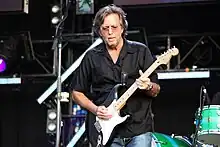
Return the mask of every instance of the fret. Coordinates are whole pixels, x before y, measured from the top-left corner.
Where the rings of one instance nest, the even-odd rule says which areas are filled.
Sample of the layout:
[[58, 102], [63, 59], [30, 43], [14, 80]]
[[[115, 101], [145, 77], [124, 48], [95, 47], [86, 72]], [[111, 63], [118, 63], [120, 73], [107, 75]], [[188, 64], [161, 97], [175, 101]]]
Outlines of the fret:
[[[118, 99], [115, 105], [116, 110], [120, 110], [124, 105], [128, 99], [135, 91], [138, 87], [137, 87], [136, 83], [133, 83], [131, 87]], [[149, 69], [145, 71], [141, 77], [148, 77], [152, 72], [153, 71], [157, 68], [158, 64], [157, 66], [158, 63], [156, 62], [154, 63], [153, 63]]]
[[[140, 78], [147, 77], [149, 77], [151, 73], [155, 70], [156, 70], [157, 67], [162, 64], [166, 64], [171, 58], [172, 56], [176, 56], [179, 52], [177, 48], [173, 47], [175, 48], [170, 49], [165, 53], [158, 58], [157, 59], [143, 74]], [[117, 100], [115, 105], [113, 106], [117, 109], [115, 110], [120, 110], [124, 105], [128, 99], [135, 91], [138, 87], [137, 86], [135, 82], [134, 82], [128, 90]]]

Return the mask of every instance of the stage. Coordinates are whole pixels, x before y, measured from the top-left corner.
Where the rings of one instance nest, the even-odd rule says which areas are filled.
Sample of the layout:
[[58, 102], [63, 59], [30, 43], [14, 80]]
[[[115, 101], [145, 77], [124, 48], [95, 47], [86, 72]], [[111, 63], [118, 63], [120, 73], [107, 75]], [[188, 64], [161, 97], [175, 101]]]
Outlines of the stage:
[[[11, 10], [5, 10], [7, 5], [1, 5], [0, 16], [1, 20], [0, 29], [0, 64], [3, 63], [3, 58], [9, 65], [5, 73], [0, 73], [0, 96], [1, 100], [0, 107], [0, 146], [5, 147], [49, 147], [55, 146], [55, 132], [48, 132], [48, 110], [56, 111], [57, 105], [57, 75], [59, 69], [61, 74], [62, 92], [66, 92], [71, 95], [69, 88], [73, 74], [83, 58], [85, 52], [100, 44], [102, 40], [94, 34], [92, 27], [95, 12], [101, 7], [114, 2], [112, 0], [102, 1], [94, 1], [91, 5], [90, 9], [79, 9], [80, 5], [79, 1], [72, 1], [69, 3], [69, 14], [64, 24], [65, 29], [61, 31], [61, 36], [62, 52], [59, 54], [57, 46], [59, 35], [55, 36], [56, 28], [56, 24], [53, 24], [52, 18], [56, 16], [60, 18], [59, 14], [52, 12], [52, 6], [55, 6], [53, 1], [37, 1], [25, 2], [20, 0], [20, 2], [26, 4], [17, 11]], [[214, 1], [181, 3], [169, 3], [164, 1], [164, 3], [130, 5], [123, 5], [122, 8], [126, 11], [129, 24], [127, 38], [133, 40], [141, 42], [147, 45], [155, 59], [166, 51], [174, 46], [179, 49], [179, 54], [171, 59], [169, 63], [156, 69], [158, 76], [161, 89], [160, 93], [153, 101], [154, 127], [155, 133], [160, 133], [169, 136], [178, 136], [191, 138], [195, 131], [195, 120], [202, 96], [201, 89], [206, 89], [207, 97], [204, 105], [208, 105], [208, 100], [212, 100], [215, 93], [219, 92], [220, 80], [220, 66], [219, 62], [220, 48], [220, 23], [217, 21], [220, 16], [219, 9], [219, 3]], [[81, 147], [83, 143], [87, 143], [85, 137], [83, 124], [85, 119], [86, 111], [81, 108], [73, 102], [70, 96], [67, 96], [69, 102], [61, 102], [62, 118], [62, 127], [60, 141], [60, 146], [73, 147], [71, 146]], [[58, 62], [58, 55], [62, 56], [60, 68]], [[154, 134], [156, 139], [161, 134]], [[71, 1], [65, 1], [64, 10], [67, 5], [66, 3]]]

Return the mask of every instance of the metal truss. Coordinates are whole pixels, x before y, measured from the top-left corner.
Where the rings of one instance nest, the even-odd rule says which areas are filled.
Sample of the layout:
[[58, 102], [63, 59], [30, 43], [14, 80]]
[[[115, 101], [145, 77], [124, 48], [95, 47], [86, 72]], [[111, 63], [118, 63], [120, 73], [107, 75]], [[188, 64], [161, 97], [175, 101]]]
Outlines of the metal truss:
[[[150, 36], [147, 38], [154, 38], [152, 37], [161, 38], [166, 38], [168, 42], [168, 47], [167, 45], [168, 49], [171, 44], [172, 40], [172, 38], [178, 37], [182, 38], [180, 37], [188, 36], [186, 37], [193, 36], [201, 36], [201, 37], [193, 46], [184, 57], [180, 60], [178, 62], [176, 65], [176, 69], [178, 67], [179, 69], [179, 66], [189, 55], [201, 41], [205, 36], [209, 36], [207, 37], [215, 44], [218, 49], [220, 49], [219, 45], [213, 40], [211, 36], [214, 35], [220, 35], [220, 34], [199, 34], [192, 34], [190, 35], [181, 34], [177, 35], [162, 35]], [[77, 67], [80, 63], [84, 55], [85, 54], [82, 54], [77, 60], [77, 61], [68, 68], [62, 75], [62, 82], [66, 80], [72, 73]], [[37, 100], [39, 104], [40, 104], [53, 92], [56, 88], [56, 82], [54, 82]], [[86, 53], [86, 51], [95, 45], [99, 44], [102, 41], [99, 39], [97, 39], [84, 53]], [[43, 41], [38, 41], [41, 42]], [[137, 33], [136, 31], [135, 33]]]
[[[168, 63], [167, 68], [168, 69], [180, 69], [182, 64], [184, 63], [193, 52], [194, 51], [198, 48], [198, 46], [204, 43], [204, 40], [209, 40], [216, 48], [216, 49], [220, 50], [220, 46], [218, 42], [213, 38], [216, 37], [220, 37], [220, 33], [196, 33], [194, 34], [170, 34], [156, 35], [150, 36], [149, 35], [148, 40], [153, 40], [155, 41], [153, 42], [149, 42], [150, 45], [151, 43], [153, 44], [158, 42], [154, 40], [162, 40], [161, 39], [165, 40], [164, 45], [165, 48], [168, 49], [172, 47], [171, 44], [175, 46], [177, 42], [184, 38], [188, 38], [190, 41], [190, 37], [191, 38], [195, 39], [196, 36], [197, 40], [193, 40], [194, 42], [195, 43], [191, 44], [191, 47], [187, 48], [179, 48], [180, 52], [180, 53], [177, 57], [177, 60], [173, 68], [169, 65], [172, 63]], [[183, 54], [181, 54], [181, 50], [182, 52], [183, 50], [187, 50], [187, 53]], [[199, 55], [201, 57], [197, 57], [201, 59], [203, 55], [204, 57], [205, 51], [203, 54]], [[199, 62], [197, 61], [195, 61], [191, 64]], [[205, 67], [208, 68], [210, 67]]]
[[[26, 76], [30, 76], [35, 77], [40, 76], [47, 77], [48, 75], [51, 76], [56, 76], [57, 67], [57, 54], [56, 47], [55, 49], [52, 45], [54, 41], [53, 39], [48, 39], [50, 40], [31, 40], [31, 44], [32, 48], [33, 51], [38, 49], [34, 49], [33, 45], [44, 45], [51, 44], [51, 48], [47, 48], [44, 50], [49, 50], [51, 51], [53, 55], [52, 64], [47, 61], [43, 60], [44, 59], [40, 60], [35, 54], [34, 58], [39, 65], [43, 68], [46, 73], [47, 74], [42, 74], [24, 75]], [[65, 49], [69, 43], [76, 43], [91, 44], [94, 42], [97, 37], [94, 36], [94, 33], [90, 32], [92, 33], [67, 33], [63, 34], [62, 38], [63, 44], [62, 49]], [[140, 30], [135, 30], [131, 31], [128, 31], [129, 34], [136, 34], [140, 33]], [[64, 72], [68, 69], [65, 69], [62, 65], [62, 72]], [[68, 55], [72, 56], [74, 56], [70, 54], [72, 53], [68, 53]], [[72, 63], [73, 62], [69, 63], [71, 65]], [[67, 60], [69, 60], [68, 58]]]
[[[50, 60], [54, 60], [52, 62], [52, 64], [47, 61], [43, 60], [39, 60], [35, 55], [35, 59], [39, 65], [43, 68], [46, 73], [47, 74], [42, 74], [24, 75], [27, 76], [34, 76], [32, 77], [39, 76], [49, 76], [47, 75], [55, 76], [57, 75], [56, 70], [57, 72], [57, 48], [54, 48], [52, 44], [53, 44], [54, 40], [52, 39], [48, 39], [50, 40], [33, 40], [31, 41], [32, 45], [32, 48], [35, 45], [45, 45], [45, 46], [49, 44], [50, 46], [51, 44], [51, 48], [45, 48], [43, 49], [48, 50], [53, 53], [52, 54], [53, 58]], [[70, 42], [72, 43], [87, 42], [92, 42], [94, 41], [94, 37], [92, 33], [73, 33], [69, 34], [63, 34], [62, 39], [63, 37], [62, 44], [63, 42], [62, 49], [65, 49]], [[62, 71], [64, 71], [66, 70], [62, 65]]]

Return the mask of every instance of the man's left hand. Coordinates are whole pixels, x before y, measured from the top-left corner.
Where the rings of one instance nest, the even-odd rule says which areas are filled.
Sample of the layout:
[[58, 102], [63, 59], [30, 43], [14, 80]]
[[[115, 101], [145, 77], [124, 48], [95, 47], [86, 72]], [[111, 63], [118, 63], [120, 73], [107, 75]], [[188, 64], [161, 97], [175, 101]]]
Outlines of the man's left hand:
[[[143, 89], [144, 91], [144, 89], [149, 90], [152, 86], [152, 84], [149, 78], [145, 77], [140, 77], [142, 78], [136, 79], [136, 83], [139, 89]], [[141, 75], [144, 73], [140, 70], [139, 69], [139, 74]]]

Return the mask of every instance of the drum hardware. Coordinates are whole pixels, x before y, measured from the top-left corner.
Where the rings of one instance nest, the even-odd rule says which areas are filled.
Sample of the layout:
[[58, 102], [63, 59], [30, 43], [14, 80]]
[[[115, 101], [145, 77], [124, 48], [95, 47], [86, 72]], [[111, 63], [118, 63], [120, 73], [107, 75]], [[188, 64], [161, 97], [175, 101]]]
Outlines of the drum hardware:
[[206, 144], [202, 143], [204, 142], [198, 141], [197, 140], [197, 144], [196, 147], [214, 147], [216, 146]]
[[208, 122], [211, 122], [211, 118], [209, 116], [208, 118]]
[[218, 110], [217, 113], [220, 117], [220, 110]]
[[203, 108], [205, 104], [205, 100], [207, 99], [207, 91], [205, 87], [206, 86], [201, 86], [200, 91], [200, 106], [198, 111], [196, 115], [196, 118], [198, 118], [198, 123], [196, 123], [196, 128], [195, 133], [193, 137], [192, 146], [195, 147], [196, 147], [198, 138], [198, 134], [202, 128], [201, 126], [200, 128], [202, 121], [202, 116]]

